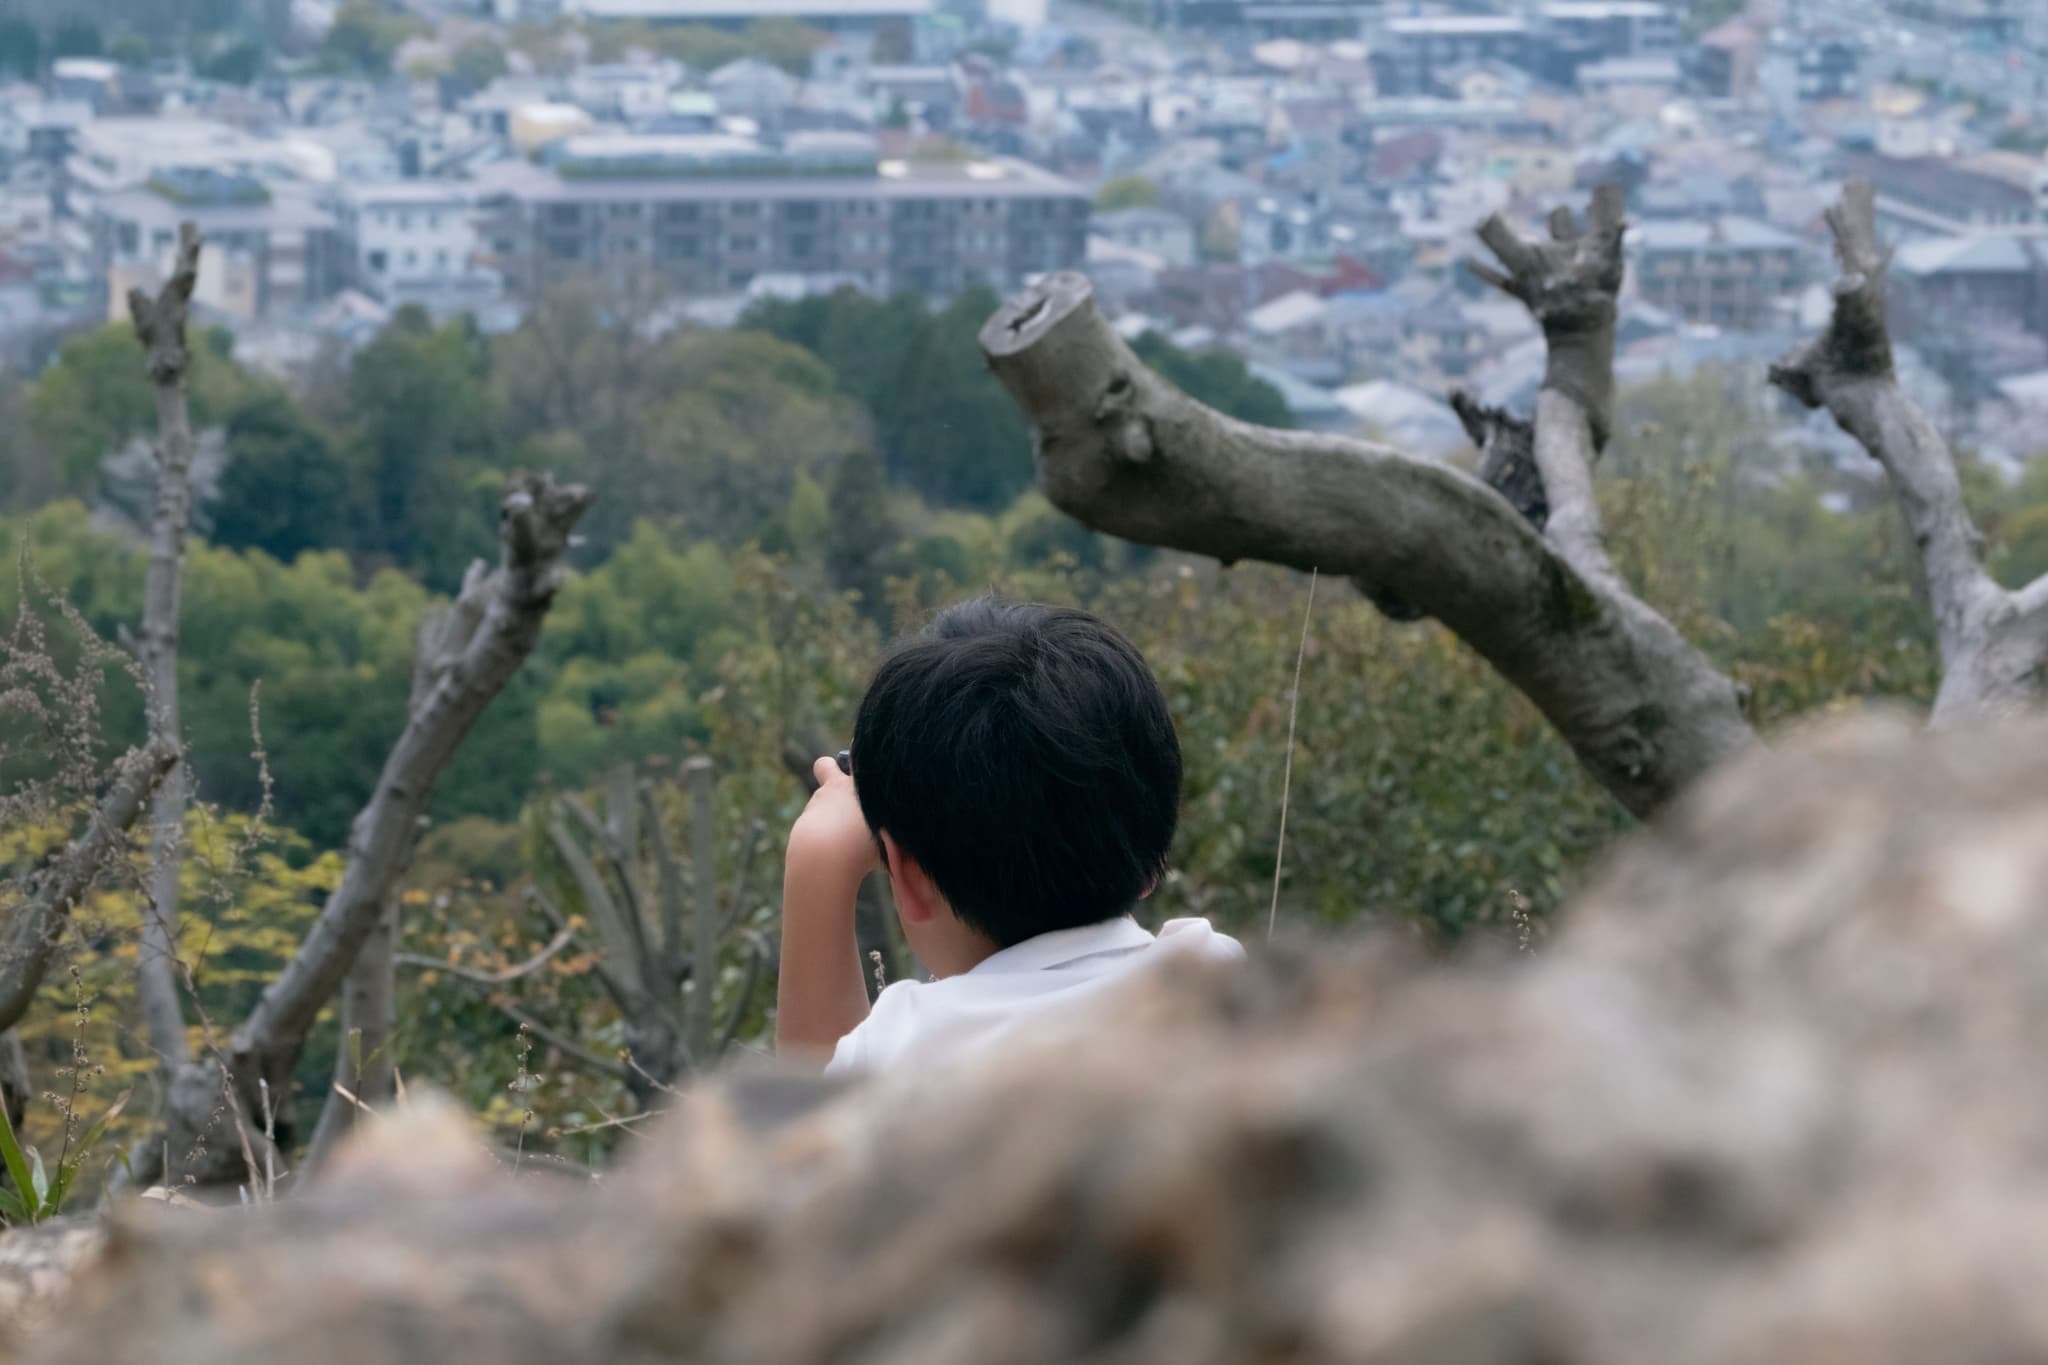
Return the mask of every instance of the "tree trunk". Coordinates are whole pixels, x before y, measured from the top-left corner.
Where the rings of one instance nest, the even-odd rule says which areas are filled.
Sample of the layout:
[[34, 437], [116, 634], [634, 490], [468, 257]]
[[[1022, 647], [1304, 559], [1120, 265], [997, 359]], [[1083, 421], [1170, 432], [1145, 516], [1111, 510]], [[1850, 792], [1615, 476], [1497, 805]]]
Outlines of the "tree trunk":
[[1234, 562], [1245, 557], [1347, 577], [1398, 616], [1434, 616], [1540, 707], [1591, 774], [1633, 812], [1644, 815], [1753, 740], [1737, 688], [1663, 618], [1631, 593], [1606, 559], [1591, 498], [1590, 459], [1611, 424], [1612, 303], [1620, 282], [1618, 210], [1598, 200], [1589, 231], [1538, 248], [1498, 231], [1515, 285], [1550, 337], [1553, 369], [1540, 405], [1533, 456], [1547, 494], [1547, 524], [1540, 530], [1493, 488], [1450, 467], [1342, 436], [1265, 429], [1226, 418], [1185, 396], [1146, 367], [1098, 314], [1085, 278], [1057, 274], [1004, 306], [980, 333], [983, 353], [1033, 428], [1040, 485], [1055, 504], [1099, 531]]
[[1924, 413], [1906, 396], [1897, 381], [1887, 323], [1885, 290], [1889, 253], [1877, 240], [1873, 186], [1867, 181], [1851, 181], [1827, 215], [1841, 267], [1830, 324], [1821, 335], [1771, 368], [1772, 382], [1810, 408], [1823, 408], [1882, 465], [1915, 541], [1924, 589], [1933, 613], [1944, 674], [1934, 707], [1934, 723], [1948, 724], [1987, 710], [2008, 709], [2039, 700], [2048, 690], [2048, 575], [2015, 592], [2000, 586], [1983, 567], [1983, 538], [1968, 513], [1954, 456]]
[[[128, 303], [155, 393], [158, 423], [156, 500], [152, 519], [140, 651], [149, 686], [148, 718], [152, 739], [161, 746], [181, 752], [177, 677], [182, 577], [190, 504], [190, 478], [193, 450], [185, 387], [189, 355], [186, 336], [187, 307], [196, 282], [201, 238], [190, 222], [181, 225], [178, 254], [173, 273], [154, 299], [132, 289]], [[186, 771], [182, 760], [163, 779], [151, 808], [151, 856], [138, 962], [138, 991], [149, 1045], [166, 1070], [190, 1060], [174, 959], [187, 792]]]
[[[385, 903], [412, 852], [423, 812], [435, 784], [475, 721], [518, 669], [537, 641], [544, 617], [567, 573], [560, 563], [574, 525], [590, 502], [581, 486], [559, 486], [546, 476], [518, 475], [507, 492], [501, 514], [499, 567], [488, 573], [474, 564], [455, 602], [436, 631], [423, 632], [421, 646], [431, 675], [387, 759], [371, 799], [353, 822], [343, 876], [295, 954], [224, 1043], [222, 1058], [198, 1060], [178, 1070], [167, 1124], [174, 1162], [198, 1145], [208, 1158], [203, 1165], [188, 1162], [196, 1179], [209, 1182], [240, 1179], [246, 1159], [238, 1149], [199, 1140], [215, 1123], [224, 1067], [235, 1108], [229, 1115], [254, 1132], [259, 1082], [267, 1082], [280, 1114], [289, 1112], [291, 1073], [320, 1010], [339, 988], [384, 913]], [[289, 1143], [289, 1129], [280, 1123], [280, 1142]]]
[[333, 1070], [333, 1080], [299, 1169], [304, 1173], [319, 1169], [337, 1144], [353, 1130], [362, 1104], [374, 1109], [392, 1097], [395, 1087], [395, 1061], [392, 1051], [396, 1020], [396, 946], [401, 936], [400, 894], [395, 885], [342, 986], [339, 1013], [339, 1039]]

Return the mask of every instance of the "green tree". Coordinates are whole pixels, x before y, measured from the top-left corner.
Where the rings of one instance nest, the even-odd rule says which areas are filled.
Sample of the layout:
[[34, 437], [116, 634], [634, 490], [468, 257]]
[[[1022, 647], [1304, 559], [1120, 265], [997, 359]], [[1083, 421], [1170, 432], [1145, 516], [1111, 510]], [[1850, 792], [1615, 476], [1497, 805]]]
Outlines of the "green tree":
[[813, 54], [829, 40], [829, 36], [792, 18], [770, 17], [751, 21], [745, 31], [745, 41], [750, 54], [799, 77], [808, 75]]
[[377, 0], [344, 0], [322, 45], [319, 56], [327, 66], [374, 76], [389, 75], [394, 53], [405, 41], [429, 31], [424, 23], [411, 16], [390, 11]]
[[[154, 399], [130, 325], [113, 322], [65, 342], [55, 362], [37, 380], [29, 394], [28, 417], [31, 432], [55, 460], [64, 492], [84, 495], [97, 490], [99, 460], [135, 435], [154, 432]], [[248, 374], [232, 361], [230, 335], [215, 331], [204, 334], [195, 349], [188, 379], [192, 422], [199, 429], [224, 422], [244, 403], [275, 386]]]
[[465, 41], [455, 51], [451, 59], [449, 73], [460, 90], [467, 92], [481, 89], [508, 72], [509, 66], [505, 49], [496, 41], [486, 36], [478, 36]]
[[287, 564], [307, 549], [348, 547], [352, 544], [348, 472], [328, 436], [288, 395], [278, 392], [253, 400], [230, 418], [225, 429], [227, 460], [213, 508], [211, 540], [222, 547], [259, 550]]
[[1095, 198], [1095, 206], [1098, 211], [1106, 212], [1141, 207], [1157, 207], [1162, 202], [1158, 186], [1148, 178], [1138, 175], [1129, 175], [1110, 180], [1101, 186]]
[[1193, 353], [1181, 349], [1154, 331], [1140, 336], [1132, 347], [1138, 357], [1190, 396], [1230, 416], [1264, 426], [1286, 428], [1293, 423], [1280, 391], [1251, 373], [1240, 355], [1218, 347]]
[[452, 591], [470, 560], [493, 553], [494, 518], [488, 514], [499, 486], [497, 406], [490, 382], [490, 349], [471, 319], [460, 319], [435, 328], [421, 309], [408, 307], [353, 358], [346, 384], [346, 410], [355, 416], [348, 448], [358, 521], [356, 546], [372, 560], [416, 569], [433, 588]]
[[830, 502], [831, 516], [824, 538], [824, 562], [831, 583], [840, 590], [859, 594], [862, 609], [871, 617], [881, 620], [887, 608], [886, 582], [892, 567], [899, 538], [890, 509], [882, 464], [870, 451], [859, 451], [840, 458], [833, 472]]
[[936, 315], [913, 294], [877, 301], [850, 290], [793, 303], [771, 302], [755, 306], [741, 322], [812, 350], [830, 366], [840, 388], [865, 404], [874, 416], [885, 470], [891, 479], [936, 504], [992, 510], [1006, 505], [1031, 479], [1028, 437], [1014, 406], [980, 361], [976, 337], [981, 323], [998, 302], [992, 291], [969, 290]]
[[19, 17], [0, 18], [0, 70], [31, 78], [39, 74], [42, 58], [42, 45], [41, 34], [35, 25]]
[[71, 57], [96, 57], [102, 55], [104, 48], [103, 36], [99, 25], [87, 16], [74, 15], [59, 22], [51, 35], [48, 52], [52, 59]]
[[152, 47], [148, 40], [131, 28], [121, 28], [106, 43], [105, 56], [121, 65], [138, 68], [146, 66], [154, 54]]
[[262, 70], [263, 49], [253, 42], [239, 41], [223, 47], [207, 59], [200, 68], [201, 74], [209, 79], [237, 85], [247, 85], [253, 82]]
[[749, 47], [745, 37], [701, 23], [680, 25], [656, 30], [655, 45], [663, 55], [680, 62], [699, 73], [710, 72], [748, 55]]

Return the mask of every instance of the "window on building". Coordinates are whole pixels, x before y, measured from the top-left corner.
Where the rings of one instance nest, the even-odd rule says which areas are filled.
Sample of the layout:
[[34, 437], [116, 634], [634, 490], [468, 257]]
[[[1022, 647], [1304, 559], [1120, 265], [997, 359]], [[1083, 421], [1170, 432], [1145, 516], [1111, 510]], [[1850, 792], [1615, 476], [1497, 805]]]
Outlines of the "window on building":
[[737, 235], [730, 238], [727, 245], [727, 251], [738, 254], [751, 253], [757, 249], [757, 238], [750, 235]]
[[412, 227], [412, 216], [410, 212], [401, 212], [398, 216], [398, 228], [402, 231], [410, 231]]
[[437, 249], [434, 254], [434, 264], [436, 269], [444, 271], [448, 268], [448, 252], [444, 249]]
[[401, 261], [404, 268], [411, 269], [415, 267], [418, 253], [412, 249], [406, 249], [402, 254]]
[[440, 227], [440, 213], [429, 213], [427, 219], [427, 226], [429, 230], [438, 230]]
[[372, 250], [366, 254], [366, 261], [368, 269], [373, 273], [380, 274], [384, 273], [388, 267], [388, 256], [385, 250]]
[[808, 232], [799, 232], [791, 235], [789, 242], [790, 256], [800, 260], [811, 258], [815, 248], [815, 235]]

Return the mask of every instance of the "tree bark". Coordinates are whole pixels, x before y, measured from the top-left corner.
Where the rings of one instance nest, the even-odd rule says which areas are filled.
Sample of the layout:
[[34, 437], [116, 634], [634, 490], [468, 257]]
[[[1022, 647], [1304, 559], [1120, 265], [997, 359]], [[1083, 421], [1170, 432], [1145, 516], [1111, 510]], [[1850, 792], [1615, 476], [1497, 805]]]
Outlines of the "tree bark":
[[1772, 382], [1809, 408], [1823, 408], [1884, 468], [1918, 552], [1922, 581], [1936, 625], [1943, 675], [1932, 719], [1945, 725], [1989, 709], [2001, 709], [2037, 700], [2048, 690], [2048, 577], [2014, 593], [2000, 586], [1983, 567], [1983, 539], [1968, 513], [1954, 456], [1933, 425], [1898, 385], [1887, 322], [1885, 298], [1889, 253], [1877, 240], [1873, 187], [1867, 180], [1852, 180], [1827, 215], [1841, 268], [1830, 323], [1821, 335], [1772, 366]]
[[30, 882], [26, 895], [13, 914], [4, 946], [0, 946], [0, 1031], [13, 1027], [30, 1007], [75, 906], [109, 864], [123, 855], [127, 834], [167, 772], [178, 762], [177, 751], [153, 743], [126, 754], [117, 766], [113, 780], [82, 831], [50, 866]]
[[[223, 1064], [246, 1120], [257, 1112], [258, 1082], [267, 1081], [281, 1111], [288, 1110], [291, 1073], [319, 1012], [340, 986], [384, 912], [387, 897], [410, 856], [428, 797], [472, 725], [532, 651], [548, 608], [566, 576], [561, 560], [576, 522], [590, 502], [582, 486], [559, 486], [546, 476], [517, 475], [506, 495], [501, 514], [499, 566], [488, 574], [474, 564], [442, 628], [435, 632], [426, 666], [432, 673], [385, 763], [375, 791], [352, 825], [343, 876], [296, 953], [225, 1042], [222, 1059], [191, 1062], [179, 1072], [215, 1072]], [[213, 1112], [206, 1095], [219, 1093], [219, 1083], [200, 1076], [198, 1084], [174, 1085], [168, 1135], [174, 1152], [187, 1152], [208, 1129]], [[210, 1160], [192, 1175], [203, 1181], [237, 1179], [241, 1155], [216, 1141], [205, 1148]]]
[[1597, 201], [1588, 229], [1538, 248], [1491, 227], [1512, 274], [1488, 273], [1530, 303], [1551, 340], [1552, 370], [1539, 411], [1533, 454], [1548, 499], [1543, 530], [1493, 488], [1448, 466], [1412, 458], [1384, 446], [1332, 435], [1269, 430], [1229, 419], [1186, 397], [1140, 362], [1096, 311], [1088, 281], [1072, 273], [1053, 276], [1000, 309], [981, 332], [982, 351], [1032, 427], [1040, 483], [1053, 503], [1099, 531], [1232, 562], [1248, 558], [1349, 577], [1370, 597], [1443, 622], [1540, 708], [1591, 774], [1635, 814], [1648, 814], [1715, 765], [1754, 742], [1737, 687], [1621, 582], [1601, 546], [1589, 466], [1611, 425], [1612, 297], [1619, 284], [1620, 228], [1615, 208]]
[[[152, 518], [140, 651], [149, 686], [148, 719], [154, 742], [181, 751], [177, 676], [183, 563], [189, 519], [193, 443], [186, 397], [188, 307], [198, 269], [201, 238], [193, 223], [182, 223], [174, 271], [153, 300], [138, 288], [129, 291], [129, 308], [155, 393], [158, 423], [156, 500]], [[181, 760], [163, 777], [151, 809], [151, 853], [138, 962], [138, 993], [149, 1045], [165, 1069], [189, 1061], [190, 1053], [174, 963], [187, 790], [185, 766]]]
[[360, 1103], [374, 1107], [393, 1093], [396, 1073], [391, 1050], [396, 1020], [396, 945], [400, 932], [399, 891], [395, 886], [342, 985], [339, 1014], [339, 1036], [332, 1081], [300, 1167], [302, 1174], [319, 1170], [338, 1143], [354, 1130]]

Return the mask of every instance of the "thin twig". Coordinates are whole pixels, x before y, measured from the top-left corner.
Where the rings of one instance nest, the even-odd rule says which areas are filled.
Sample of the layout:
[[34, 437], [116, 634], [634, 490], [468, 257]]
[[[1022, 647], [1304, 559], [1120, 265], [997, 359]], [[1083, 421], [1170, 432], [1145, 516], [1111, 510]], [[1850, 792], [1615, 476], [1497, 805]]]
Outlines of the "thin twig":
[[1270, 941], [1275, 928], [1284, 860], [1284, 851], [1291, 785], [1291, 775], [1300, 693], [1302, 671], [1311, 619], [1318, 571], [1312, 567], [1295, 668], [1293, 690], [1291, 695], [1286, 749], [1284, 761], [1279, 826], [1268, 926], [1266, 936]]
[[525, 1026], [537, 1037], [573, 1061], [589, 1069], [622, 1082], [629, 1078], [626, 1068], [587, 1049], [542, 1022], [517, 1005], [506, 1001], [494, 1002], [501, 1011], [516, 1022]]
[[452, 976], [481, 985], [502, 985], [512, 983], [536, 972], [573, 940], [575, 936], [572, 928], [565, 924], [550, 942], [526, 961], [497, 972], [484, 972], [430, 956], [407, 953], [394, 954], [395, 964], [421, 969], [446, 972]]

